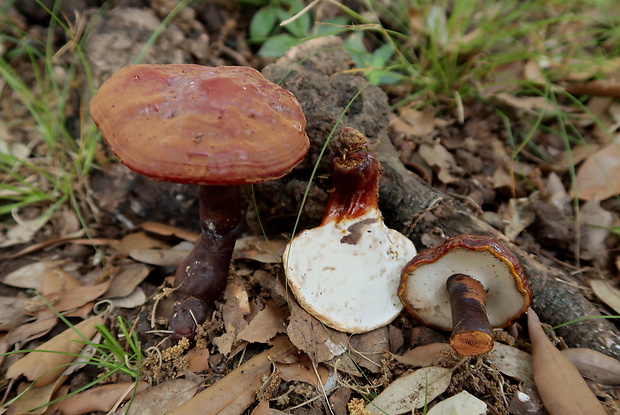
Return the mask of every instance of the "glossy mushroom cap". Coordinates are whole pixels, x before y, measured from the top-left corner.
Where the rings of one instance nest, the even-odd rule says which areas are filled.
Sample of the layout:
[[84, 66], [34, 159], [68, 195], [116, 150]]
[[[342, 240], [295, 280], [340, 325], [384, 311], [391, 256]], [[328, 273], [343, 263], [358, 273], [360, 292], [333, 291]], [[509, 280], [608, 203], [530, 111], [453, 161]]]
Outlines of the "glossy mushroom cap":
[[446, 286], [447, 279], [455, 274], [467, 275], [481, 283], [486, 291], [486, 312], [491, 326], [497, 328], [506, 327], [528, 309], [532, 297], [530, 288], [518, 259], [508, 250], [496, 240], [485, 236], [459, 235], [447, 240], [435, 249], [421, 252], [406, 265], [402, 273], [399, 291], [399, 296], [408, 312], [420, 322], [444, 330], [452, 330], [452, 319], [450, 299]]
[[213, 185], [233, 185], [265, 181], [278, 178], [288, 173], [306, 154], [310, 143], [305, 132], [306, 121], [299, 104], [292, 93], [267, 80], [255, 69], [248, 67], [208, 67], [197, 65], [132, 65], [121, 69], [103, 84], [91, 102], [90, 108], [92, 117], [102, 133], [105, 140], [122, 163], [136, 172], [153, 179], [171, 182]]

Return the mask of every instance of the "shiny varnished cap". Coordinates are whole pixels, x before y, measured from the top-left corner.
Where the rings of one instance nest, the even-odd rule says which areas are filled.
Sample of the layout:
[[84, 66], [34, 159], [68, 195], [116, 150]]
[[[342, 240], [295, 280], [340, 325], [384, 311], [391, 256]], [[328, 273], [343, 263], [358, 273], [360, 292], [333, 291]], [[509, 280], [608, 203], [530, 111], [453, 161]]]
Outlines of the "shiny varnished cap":
[[120, 70], [101, 86], [90, 105], [91, 115], [109, 146], [120, 161], [135, 172], [154, 179], [171, 182], [216, 185], [232, 185], [259, 182], [278, 178], [286, 174], [304, 158], [310, 143], [305, 132], [306, 121], [299, 104], [292, 93], [267, 80], [255, 69], [248, 67], [208, 67], [197, 65], [131, 65]]

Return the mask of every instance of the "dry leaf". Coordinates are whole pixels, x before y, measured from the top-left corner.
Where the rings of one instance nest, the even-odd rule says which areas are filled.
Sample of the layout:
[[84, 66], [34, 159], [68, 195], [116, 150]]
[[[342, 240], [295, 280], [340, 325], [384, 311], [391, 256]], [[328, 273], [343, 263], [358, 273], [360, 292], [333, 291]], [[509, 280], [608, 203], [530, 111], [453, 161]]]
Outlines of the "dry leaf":
[[307, 354], [316, 364], [327, 361], [342, 354], [346, 351], [348, 343], [348, 335], [325, 326], [314, 317], [301, 308], [295, 301], [291, 299], [290, 304], [291, 314], [287, 328], [287, 333], [290, 340], [296, 347]]
[[199, 236], [198, 232], [188, 230], [165, 224], [153, 222], [144, 222], [141, 226], [145, 231], [165, 236], [175, 236], [179, 238], [187, 241], [194, 242]]
[[4, 236], [4, 240], [0, 242], [0, 247], [7, 247], [19, 244], [31, 242], [36, 234], [50, 219], [51, 215], [42, 215], [35, 219], [28, 220], [22, 219], [18, 216], [16, 211], [12, 211], [12, 215], [16, 222], [16, 225], [11, 226]]
[[45, 260], [43, 261], [37, 262], [26, 265], [6, 275], [2, 282], [7, 285], [20, 288], [28, 289], [39, 290], [43, 276], [47, 272], [58, 267], [58, 262]]
[[[162, 383], [135, 396], [129, 409], [120, 408], [114, 412], [114, 415], [164, 415], [172, 413], [171, 411], [190, 400], [196, 394], [198, 385], [186, 379], [173, 379]], [[201, 410], [193, 413], [203, 413]]]
[[546, 335], [535, 312], [529, 308], [528, 313], [528, 327], [532, 348], [532, 361], [535, 381], [541, 398], [546, 409], [552, 415], [606, 415], [606, 411], [590, 389], [575, 366], [553, 345]]
[[507, 225], [504, 230], [504, 233], [509, 240], [514, 241], [521, 232], [532, 224], [536, 218], [536, 214], [531, 208], [531, 200], [528, 198], [518, 198], [520, 199], [511, 198], [508, 204], [508, 208], [503, 216], [503, 218]]
[[489, 357], [493, 363], [493, 367], [505, 375], [519, 380], [524, 383], [525, 388], [532, 389], [535, 387], [531, 355], [519, 349], [500, 343], [496, 342], [493, 349], [489, 354]]
[[33, 322], [21, 325], [9, 331], [7, 335], [2, 341], [9, 345], [12, 345], [18, 343], [23, 343], [40, 337], [46, 334], [57, 324], [58, 320], [57, 316], [52, 313], [37, 313], [37, 319]]
[[597, 351], [584, 348], [574, 348], [562, 350], [562, 354], [570, 360], [580, 372], [582, 376], [600, 383], [607, 385], [620, 385], [620, 361]]
[[250, 342], [258, 342], [263, 343], [267, 342], [277, 334], [286, 332], [285, 317], [281, 309], [277, 307], [273, 300], [268, 300], [265, 304], [265, 308], [259, 312], [250, 322], [247, 326], [245, 326], [238, 334], [236, 338]]
[[402, 355], [392, 355], [397, 362], [415, 367], [425, 367], [437, 365], [442, 357], [451, 347], [445, 343], [432, 343], [425, 345], [419, 346], [406, 352]]
[[381, 372], [381, 362], [383, 353], [390, 350], [388, 330], [386, 325], [366, 333], [353, 335], [349, 340], [350, 348], [350, 353], [353, 358], [360, 366], [369, 370], [374, 373]]
[[148, 275], [150, 271], [146, 265], [138, 263], [134, 263], [120, 267], [117, 273], [113, 277], [109, 287], [104, 294], [105, 298], [125, 297], [131, 294], [135, 289]]
[[153, 249], [169, 249], [170, 245], [143, 232], [136, 232], [124, 236], [120, 241], [116, 241], [113, 245], [116, 250], [121, 254], [129, 254], [132, 250]]
[[15, 297], [0, 297], [0, 310], [3, 310], [0, 314], [0, 331], [7, 331], [23, 324], [29, 317], [24, 313], [24, 309], [26, 302], [23, 298]]
[[129, 256], [134, 260], [148, 264], [162, 266], [177, 266], [187, 257], [191, 250], [193, 245], [187, 242], [183, 242], [183, 243], [173, 248], [167, 249], [131, 249], [129, 252]]
[[432, 167], [438, 178], [443, 183], [451, 183], [457, 180], [457, 177], [452, 176], [451, 171], [455, 169], [457, 165], [453, 155], [436, 140], [433, 144], [421, 143], [418, 149], [418, 153], [428, 165]]
[[603, 200], [615, 195], [620, 194], [620, 161], [620, 138], [616, 138], [616, 140], [592, 155], [580, 166], [577, 172], [576, 179], [577, 196], [583, 200]]
[[250, 237], [239, 238], [236, 242], [233, 253], [233, 259], [249, 259], [263, 263], [278, 263], [282, 262], [282, 255], [286, 246], [289, 241], [282, 238], [267, 240], [263, 237], [248, 236]]
[[137, 383], [124, 383], [105, 385], [92, 388], [71, 396], [67, 397], [62, 401], [57, 409], [64, 415], [79, 415], [95, 411], [102, 411], [107, 412], [113, 409], [119, 401], [123, 402], [131, 398], [134, 389], [139, 393], [149, 388], [148, 384], [144, 382]]
[[[275, 362], [275, 366], [280, 370], [283, 381], [298, 381], [310, 384], [320, 390], [320, 385], [324, 385], [329, 376], [329, 371], [324, 365], [318, 365], [316, 373], [310, 360], [306, 354], [300, 354], [296, 362], [290, 363]], [[320, 379], [317, 378], [317, 372], [319, 373]]]
[[148, 299], [143, 289], [138, 287], [130, 294], [124, 297], [108, 298], [107, 300], [111, 302], [114, 307], [123, 308], [134, 308], [142, 305], [146, 303]]
[[620, 314], [620, 290], [614, 286], [611, 282], [601, 279], [593, 279], [589, 281], [590, 286], [597, 297], [616, 312], [616, 313]]
[[[5, 415], [36, 415], [43, 414], [47, 408], [45, 405], [51, 401], [55, 393], [66, 380], [66, 376], [62, 376], [52, 383], [41, 387], [31, 387], [16, 401], [10, 405]], [[23, 390], [27, 385], [21, 383], [19, 390]]]
[[42, 344], [10, 366], [6, 373], [6, 378], [16, 378], [23, 374], [29, 381], [35, 381], [35, 386], [39, 387], [47, 385], [55, 381], [66, 368], [66, 365], [72, 362], [76, 358], [71, 354], [79, 354], [82, 349], [85, 345], [82, 342], [86, 339], [91, 339], [96, 332], [95, 325], [99, 324], [103, 324], [103, 319], [100, 315], [81, 322], [73, 327], [68, 329], [46, 342]]
[[112, 280], [109, 280], [100, 284], [89, 286], [82, 286], [74, 288], [63, 293], [60, 293], [61, 297], [59, 301], [52, 304], [57, 311], [61, 312], [78, 308], [98, 298], [104, 294], [108, 288]]
[[201, 349], [194, 347], [185, 354], [185, 358], [188, 363], [187, 369], [193, 372], [200, 372], [208, 370], [210, 366], [209, 361], [210, 353], [208, 349]]
[[579, 254], [582, 259], [602, 260], [606, 260], [604, 253], [607, 249], [605, 241], [610, 232], [609, 229], [613, 222], [613, 214], [600, 206], [599, 201], [595, 200], [591, 200], [583, 204], [581, 207], [579, 220], [581, 233]]
[[393, 382], [385, 389], [370, 403], [365, 407], [371, 414], [380, 414], [397, 415], [413, 411], [424, 406], [426, 402], [430, 402], [445, 391], [449, 386], [453, 370], [434, 366], [421, 369], [403, 376]]
[[253, 410], [251, 414], [252, 415], [270, 415], [271, 413], [270, 408], [269, 401], [265, 400], [260, 402], [259, 403]]
[[440, 402], [428, 411], [427, 415], [486, 415], [487, 411], [487, 404], [466, 391], [463, 391], [458, 394], [451, 397]]
[[284, 335], [275, 338], [272, 348], [255, 356], [197, 395], [193, 398], [177, 408], [169, 412], [168, 415], [183, 415], [190, 414], [213, 415], [239, 415], [256, 400], [256, 392], [261, 386], [263, 382], [263, 377], [267, 377], [271, 372], [273, 362], [290, 353], [295, 353], [294, 347]]

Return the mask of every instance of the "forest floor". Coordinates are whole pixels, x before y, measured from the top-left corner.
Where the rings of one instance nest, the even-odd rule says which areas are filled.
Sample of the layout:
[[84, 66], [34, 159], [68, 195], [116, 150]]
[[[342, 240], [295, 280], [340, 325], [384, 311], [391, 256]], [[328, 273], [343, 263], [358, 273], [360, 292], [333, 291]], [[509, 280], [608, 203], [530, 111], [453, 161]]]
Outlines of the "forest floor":
[[[387, 225], [411, 238], [418, 252], [434, 248], [456, 233], [476, 233], [499, 237], [520, 259], [532, 286], [533, 306], [546, 329], [568, 323], [560, 329], [546, 331], [553, 344], [575, 363], [592, 394], [608, 414], [618, 413], [620, 398], [620, 333], [615, 319], [620, 313], [620, 105], [620, 67], [616, 44], [620, 15], [588, 2], [540, 5], [535, 12], [517, 7], [488, 11], [507, 32], [484, 25], [473, 1], [468, 12], [447, 1], [444, 9], [422, 3], [399, 14], [382, 4], [321, 1], [284, 29], [275, 24], [301, 8], [297, 1], [192, 2], [120, 0], [103, 6], [92, 0], [49, 2], [54, 20], [39, 1], [6, 2], [0, 22], [0, 153], [2, 157], [0, 196], [0, 345], [3, 400], [0, 414], [148, 413], [301, 414], [434, 413], [485, 414], [546, 414], [551, 402], [573, 400], [573, 383], [548, 392], [538, 381], [547, 373], [565, 373], [532, 359], [534, 336], [525, 315], [495, 334], [495, 349], [481, 356], [462, 357], [447, 347], [449, 333], [426, 326], [403, 312], [390, 323], [367, 333], [352, 335], [329, 329], [300, 306], [287, 287], [281, 255], [294, 234], [320, 225], [332, 187], [328, 165], [338, 148], [338, 130], [351, 126], [365, 135], [384, 170], [378, 203]], [[199, 235], [197, 187], [146, 180], [117, 161], [89, 117], [88, 104], [94, 91], [118, 69], [135, 62], [251, 66], [296, 95], [308, 120], [309, 154], [290, 174], [276, 181], [243, 187], [243, 226], [234, 251], [227, 288], [192, 342], [172, 342], [168, 325], [173, 274]], [[315, 21], [324, 19], [339, 37], [321, 37]], [[517, 41], [523, 48], [516, 57], [502, 51]], [[501, 38], [492, 46], [485, 44], [485, 36]], [[415, 189], [416, 194], [400, 195], [401, 189]], [[556, 358], [539, 351], [545, 362]]]

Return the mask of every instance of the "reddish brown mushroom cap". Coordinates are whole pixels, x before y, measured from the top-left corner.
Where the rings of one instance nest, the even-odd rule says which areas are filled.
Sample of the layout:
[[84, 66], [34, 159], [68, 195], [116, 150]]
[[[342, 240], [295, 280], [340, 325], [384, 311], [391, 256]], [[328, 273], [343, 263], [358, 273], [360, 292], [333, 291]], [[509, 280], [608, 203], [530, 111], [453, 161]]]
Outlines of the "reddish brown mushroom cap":
[[399, 296], [408, 312], [414, 317], [425, 324], [446, 330], [452, 330], [452, 320], [449, 295], [445, 287], [447, 279], [454, 274], [465, 274], [479, 281], [487, 292], [487, 301], [486, 308], [488, 319], [492, 327], [505, 327], [528, 309], [532, 296], [530, 288], [520, 263], [513, 253], [496, 240], [487, 236], [459, 235], [447, 240], [435, 249], [422, 251], [407, 264], [402, 272], [399, 290]]
[[154, 179], [172, 182], [214, 185], [232, 185], [264, 181], [278, 178], [288, 173], [306, 154], [310, 143], [305, 132], [306, 121], [299, 104], [292, 93], [267, 80], [255, 69], [247, 67], [208, 67], [197, 65], [133, 65], [121, 69], [103, 84], [91, 102], [91, 115], [109, 146], [122, 163], [138, 173]]

